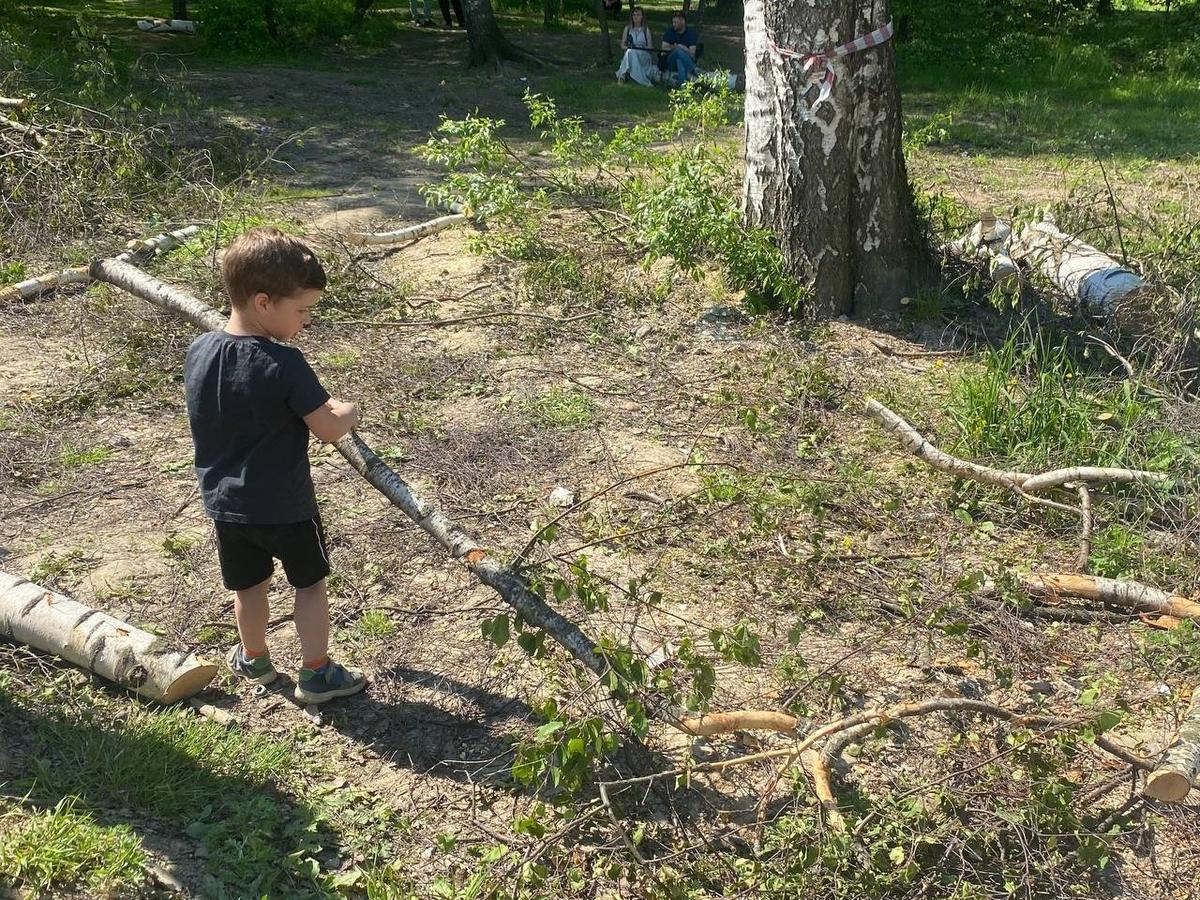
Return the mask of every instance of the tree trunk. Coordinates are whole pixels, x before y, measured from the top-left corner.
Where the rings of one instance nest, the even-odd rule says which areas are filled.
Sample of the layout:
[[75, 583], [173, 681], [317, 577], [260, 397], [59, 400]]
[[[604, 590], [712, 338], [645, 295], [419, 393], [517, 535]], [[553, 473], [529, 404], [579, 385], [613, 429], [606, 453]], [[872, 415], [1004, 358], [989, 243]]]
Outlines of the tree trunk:
[[547, 27], [551, 25], [555, 18], [555, 0], [543, 0], [543, 25]]
[[276, 5], [275, 0], [263, 0], [263, 5], [264, 17], [268, 34], [273, 40], [279, 40], [279, 32], [276, 14]]
[[374, 0], [356, 0], [355, 4], [354, 27], [359, 27], [364, 20], [367, 13], [373, 4]]
[[531, 54], [512, 45], [502, 34], [496, 21], [494, 11], [490, 0], [463, 0], [469, 49], [468, 66], [475, 67], [489, 64], [498, 67], [503, 60], [513, 60], [536, 64], [541, 62]]
[[189, 19], [187, 4], [187, 0], [173, 0], [172, 5], [172, 14], [171, 18], [178, 20], [185, 20]]
[[837, 80], [829, 101], [812, 111], [823, 69], [819, 64], [810, 79], [801, 60], [782, 57], [771, 50], [768, 41], [803, 52], [823, 53], [884, 25], [889, 17], [887, 0], [872, 4], [861, 0], [837, 4], [830, 0], [794, 4], [780, 0], [746, 0], [746, 172], [744, 186], [744, 211], [747, 225], [767, 227], [776, 233], [790, 272], [812, 286], [816, 311], [824, 316], [900, 309], [900, 299], [933, 279], [933, 264], [917, 222], [902, 151], [900, 98], [896, 80], [894, 48], [890, 40], [834, 61]]
[[608, 14], [608, 10], [603, 1], [604, 0], [596, 0], [596, 5], [601, 34], [602, 48], [603, 57], [607, 62], [611, 62], [613, 57], [610, 34]]
[[12, 574], [0, 572], [0, 633], [43, 651], [49, 652], [148, 698], [168, 704], [192, 696], [205, 688], [216, 674], [217, 666], [190, 653], [168, 649], [160, 639], [125, 622]]

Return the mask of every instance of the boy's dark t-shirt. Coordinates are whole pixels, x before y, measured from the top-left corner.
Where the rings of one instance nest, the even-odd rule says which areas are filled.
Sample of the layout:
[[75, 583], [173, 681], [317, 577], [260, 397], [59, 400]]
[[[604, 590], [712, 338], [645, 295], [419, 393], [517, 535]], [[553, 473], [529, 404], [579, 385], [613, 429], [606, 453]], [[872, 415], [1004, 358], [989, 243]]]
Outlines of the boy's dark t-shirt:
[[693, 28], [689, 26], [686, 27], [683, 33], [676, 32], [673, 26], [668, 27], [663, 36], [663, 42], [680, 45], [687, 47], [696, 46], [698, 38]]
[[257, 336], [238, 336], [215, 330], [196, 339], [188, 350], [185, 374], [186, 400], [195, 449], [195, 468], [206, 513], [217, 522], [265, 525], [297, 523], [317, 516], [317, 510], [308, 457], [309, 430], [302, 419], [330, 399], [300, 350]]

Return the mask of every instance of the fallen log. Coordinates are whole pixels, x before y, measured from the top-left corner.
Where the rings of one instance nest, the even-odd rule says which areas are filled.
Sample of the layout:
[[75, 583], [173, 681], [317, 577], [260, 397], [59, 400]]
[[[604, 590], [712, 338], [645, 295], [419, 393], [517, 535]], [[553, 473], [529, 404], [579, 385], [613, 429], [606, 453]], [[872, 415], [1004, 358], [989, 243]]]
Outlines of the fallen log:
[[1189, 619], [1200, 622], [1200, 602], [1139, 583], [1088, 575], [1068, 574], [1033, 574], [1020, 576], [1021, 585], [1033, 596], [1045, 598], [1073, 597], [1181, 619]]
[[[435, 504], [422, 498], [353, 431], [335, 443], [335, 447], [362, 476], [483, 583], [495, 590], [524, 620], [550, 636], [585, 667], [600, 677], [615, 696], [625, 698], [637, 695], [637, 690], [625, 682], [580, 628], [549, 606], [528, 584], [522, 576], [501, 563], [471, 535], [447, 517]], [[118, 287], [192, 323], [201, 330], [220, 330], [226, 323], [225, 317], [198, 299], [156, 279], [125, 262], [111, 259], [94, 261], [89, 268], [92, 278]], [[713, 735], [754, 728], [794, 734], [803, 723], [790, 715], [766, 710], [743, 710], [694, 716], [667, 702], [651, 703], [651, 711], [662, 721], [692, 735]]]
[[39, 127], [30, 123], [22, 123], [2, 115], [0, 115], [0, 125], [11, 130], [19, 132], [23, 134], [30, 139], [40, 148], [45, 147], [48, 143], [47, 139]]
[[1107, 315], [1113, 313], [1119, 304], [1151, 290], [1150, 286], [1138, 275], [1100, 250], [1058, 230], [1052, 222], [1043, 221], [1028, 224], [1011, 246], [1012, 257], [1044, 275], [1082, 308], [1096, 310]]
[[377, 245], [386, 245], [407, 242], [435, 233], [468, 220], [468, 216], [461, 213], [449, 214], [426, 222], [393, 231], [372, 233], [366, 232], [349, 232], [342, 235], [345, 242], [352, 246]]
[[0, 107], [19, 109], [25, 108], [30, 102], [28, 98], [18, 98], [0, 97]]
[[154, 18], [150, 19], [139, 19], [136, 24], [139, 30], [149, 33], [172, 33], [195, 34], [197, 29], [196, 22], [189, 20]]
[[38, 649], [49, 652], [147, 698], [164, 703], [172, 703], [190, 697], [204, 689], [216, 674], [217, 666], [189, 652], [170, 650], [158, 637], [16, 575], [0, 572], [0, 633]]
[[1182, 800], [1188, 795], [1200, 771], [1200, 691], [1194, 691], [1190, 704], [1175, 741], [1164, 753], [1162, 758], [1148, 777], [1143, 790], [1144, 795], [1157, 800], [1171, 802]]
[[987, 265], [990, 277], [997, 284], [1004, 285], [1009, 283], [1019, 275], [1019, 269], [1009, 254], [1008, 248], [1012, 233], [1012, 226], [989, 213], [983, 216], [966, 235], [946, 245], [943, 249], [952, 255], [965, 260], [983, 260]]
[[[0, 306], [31, 299], [64, 285], [86, 283], [92, 280], [87, 267], [73, 267], [59, 272], [46, 273], [0, 289]], [[127, 243], [125, 251], [113, 258], [125, 262], [144, 262], [156, 254], [178, 247], [200, 231], [200, 226], [193, 225], [146, 239], [136, 239]]]

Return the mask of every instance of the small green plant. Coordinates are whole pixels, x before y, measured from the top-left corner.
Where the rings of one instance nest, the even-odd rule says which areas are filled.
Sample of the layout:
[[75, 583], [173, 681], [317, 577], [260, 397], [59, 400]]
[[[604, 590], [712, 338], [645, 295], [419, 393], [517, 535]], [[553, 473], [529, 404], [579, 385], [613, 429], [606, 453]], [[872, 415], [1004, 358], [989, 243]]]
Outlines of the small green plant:
[[86, 571], [94, 565], [94, 558], [80, 548], [70, 548], [63, 551], [52, 551], [44, 555], [30, 569], [28, 575], [30, 581], [41, 584], [51, 585]]
[[529, 400], [526, 406], [527, 414], [539, 426], [549, 428], [571, 428], [588, 424], [593, 420], [594, 406], [589, 397], [582, 393], [571, 389], [556, 387], [548, 390]]
[[28, 275], [28, 270], [24, 263], [18, 260], [14, 260], [0, 263], [0, 287], [7, 286], [24, 280]]
[[362, 637], [370, 639], [380, 639], [390, 637], [397, 633], [398, 627], [393, 620], [385, 610], [373, 609], [363, 613], [355, 627], [357, 631]]
[[138, 838], [128, 825], [104, 826], [97, 823], [89, 812], [77, 809], [74, 800], [63, 798], [52, 809], [25, 813], [18, 807], [0, 817], [0, 871], [37, 895], [56, 889], [86, 888], [93, 896], [122, 894], [137, 889], [144, 880], [147, 868], [147, 857]]
[[351, 350], [337, 352], [326, 354], [320, 357], [321, 363], [330, 368], [337, 370], [349, 370], [356, 364], [359, 358], [359, 354], [355, 351]]
[[176, 533], [170, 534], [163, 539], [160, 544], [163, 553], [171, 560], [177, 562], [188, 562], [191, 549], [199, 542], [198, 538], [192, 535]]
[[63, 446], [60, 452], [59, 463], [64, 468], [78, 468], [102, 462], [110, 458], [114, 454], [110, 447], [100, 446], [88, 448], [81, 447], [68, 443]]

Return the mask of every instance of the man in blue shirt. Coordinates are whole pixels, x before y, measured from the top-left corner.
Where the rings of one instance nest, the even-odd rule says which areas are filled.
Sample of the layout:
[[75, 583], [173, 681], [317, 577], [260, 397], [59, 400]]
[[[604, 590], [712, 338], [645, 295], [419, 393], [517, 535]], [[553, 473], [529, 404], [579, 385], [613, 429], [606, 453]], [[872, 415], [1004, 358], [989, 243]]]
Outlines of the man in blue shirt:
[[677, 11], [672, 18], [672, 27], [666, 30], [663, 36], [662, 49], [667, 55], [667, 71], [674, 73], [678, 84], [682, 85], [697, 73], [695, 58], [698, 39], [695, 30], [687, 26], [685, 14]]

